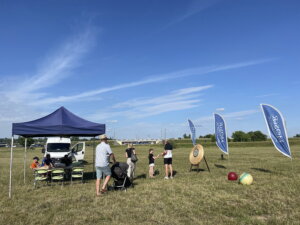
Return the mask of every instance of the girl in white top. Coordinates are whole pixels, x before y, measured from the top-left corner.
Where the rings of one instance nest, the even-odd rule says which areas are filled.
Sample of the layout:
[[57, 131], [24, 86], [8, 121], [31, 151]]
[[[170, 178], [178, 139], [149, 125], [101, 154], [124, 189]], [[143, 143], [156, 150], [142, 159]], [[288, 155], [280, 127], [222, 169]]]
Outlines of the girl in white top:
[[169, 179], [169, 170], [170, 172], [170, 178], [173, 179], [173, 175], [172, 160], [172, 152], [173, 148], [171, 144], [166, 140], [165, 143], [164, 148], [164, 152], [162, 154], [164, 157], [165, 173], [165, 179]]

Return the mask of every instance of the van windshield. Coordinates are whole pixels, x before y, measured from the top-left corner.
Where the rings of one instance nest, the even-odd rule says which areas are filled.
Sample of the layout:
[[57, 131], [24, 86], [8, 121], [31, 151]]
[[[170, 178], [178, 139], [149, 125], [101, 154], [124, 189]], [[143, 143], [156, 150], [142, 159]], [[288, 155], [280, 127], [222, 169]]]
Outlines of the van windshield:
[[70, 144], [68, 143], [48, 143], [47, 146], [47, 151], [50, 152], [69, 152], [70, 150]]

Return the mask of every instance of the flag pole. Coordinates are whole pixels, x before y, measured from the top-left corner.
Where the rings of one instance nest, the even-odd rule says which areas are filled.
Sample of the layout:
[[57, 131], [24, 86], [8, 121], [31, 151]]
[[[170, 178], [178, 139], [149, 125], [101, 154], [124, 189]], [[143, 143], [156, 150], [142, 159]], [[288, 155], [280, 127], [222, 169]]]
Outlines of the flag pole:
[[93, 141], [93, 177], [94, 179], [96, 174], [95, 173], [95, 150], [96, 152], [95, 145], [95, 140], [96, 136], [94, 136]]
[[25, 138], [25, 142], [24, 155], [24, 185], [26, 182], [26, 167], [27, 153], [27, 138]]
[[228, 158], [228, 168], [231, 168], [230, 160], [229, 153], [229, 151], [227, 156]]
[[291, 156], [290, 160], [291, 158], [291, 164], [292, 170], [293, 178], [295, 178], [294, 167], [292, 156]]
[[14, 136], [12, 135], [11, 143], [11, 147], [10, 162], [10, 169], [9, 184], [9, 197], [11, 200], [12, 196], [12, 172], [13, 156], [13, 148], [14, 140]]

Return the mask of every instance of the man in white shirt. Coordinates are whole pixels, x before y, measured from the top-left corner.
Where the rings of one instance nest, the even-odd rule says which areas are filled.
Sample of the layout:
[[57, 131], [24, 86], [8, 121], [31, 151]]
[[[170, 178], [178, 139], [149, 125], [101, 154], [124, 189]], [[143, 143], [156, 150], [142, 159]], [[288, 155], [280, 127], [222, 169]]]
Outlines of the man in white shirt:
[[[111, 170], [109, 166], [109, 161], [111, 156], [114, 163], [116, 162], [115, 157], [107, 141], [108, 140], [107, 136], [104, 134], [100, 136], [101, 143], [96, 147], [96, 155], [95, 164], [97, 177], [96, 184], [96, 195], [99, 196], [107, 191], [106, 187], [111, 177]], [[100, 188], [101, 178], [103, 178], [104, 182], [100, 192]], [[105, 180], [104, 178], [105, 175]]]

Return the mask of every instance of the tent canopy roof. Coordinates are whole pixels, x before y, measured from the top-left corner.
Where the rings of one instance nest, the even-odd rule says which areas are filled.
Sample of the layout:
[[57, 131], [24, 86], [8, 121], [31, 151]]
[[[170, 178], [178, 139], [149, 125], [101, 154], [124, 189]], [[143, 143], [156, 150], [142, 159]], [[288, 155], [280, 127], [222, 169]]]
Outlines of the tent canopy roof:
[[27, 122], [21, 123], [13, 123], [12, 128], [12, 135], [20, 135], [26, 137], [34, 137], [57, 136], [95, 136], [100, 135], [105, 133], [105, 124], [101, 124], [88, 121], [77, 116], [63, 107], [60, 108], [48, 115], [39, 119]]

